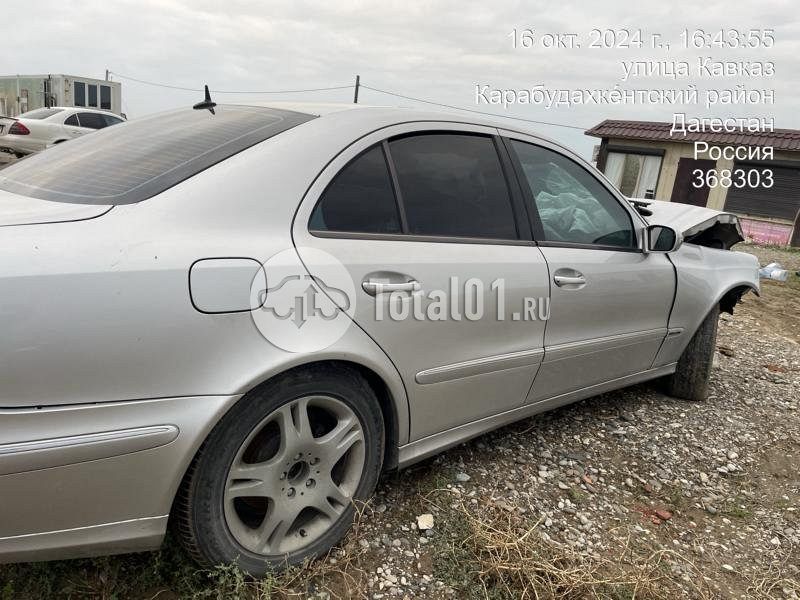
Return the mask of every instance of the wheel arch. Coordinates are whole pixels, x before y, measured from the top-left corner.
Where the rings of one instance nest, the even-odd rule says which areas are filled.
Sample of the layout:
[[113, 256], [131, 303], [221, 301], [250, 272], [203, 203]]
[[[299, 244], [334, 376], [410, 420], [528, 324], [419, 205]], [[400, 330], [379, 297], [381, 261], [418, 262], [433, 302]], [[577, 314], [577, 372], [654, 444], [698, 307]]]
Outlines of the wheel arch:
[[388, 384], [381, 375], [371, 368], [361, 363], [344, 359], [320, 359], [300, 364], [284, 370], [271, 376], [259, 385], [285, 374], [323, 366], [345, 369], [350, 369], [357, 372], [366, 381], [377, 398], [383, 419], [384, 431], [386, 436], [384, 453], [383, 470], [389, 470], [396, 468], [398, 463], [398, 449], [400, 445], [400, 421], [398, 411], [398, 404]]
[[720, 295], [716, 302], [719, 306], [721, 312], [726, 312], [733, 315], [733, 309], [740, 300], [747, 292], [752, 291], [758, 296], [760, 296], [760, 291], [759, 287], [751, 282], [741, 282], [732, 285]]

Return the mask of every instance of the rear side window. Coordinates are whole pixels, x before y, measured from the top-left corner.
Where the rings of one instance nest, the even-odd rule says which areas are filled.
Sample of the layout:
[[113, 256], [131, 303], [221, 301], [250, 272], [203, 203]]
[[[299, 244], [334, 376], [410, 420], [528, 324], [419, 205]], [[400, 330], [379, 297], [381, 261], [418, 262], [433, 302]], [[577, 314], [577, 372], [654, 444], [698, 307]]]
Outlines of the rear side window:
[[324, 231], [395, 234], [401, 232], [401, 226], [391, 180], [382, 147], [378, 144], [359, 155], [342, 169], [323, 193], [313, 212], [309, 225], [311, 230]]
[[181, 109], [109, 127], [17, 162], [0, 171], [0, 189], [41, 199], [72, 203], [108, 205], [131, 204], [154, 196], [209, 167], [241, 151], [315, 117], [308, 114], [270, 108], [226, 105], [218, 105], [215, 116], [206, 110]]
[[106, 126], [109, 126], [119, 124], [124, 122], [121, 118], [115, 117], [116, 116], [105, 114], [107, 115], [103, 115], [104, 118], [106, 123]]
[[405, 210], [409, 234], [415, 235], [501, 239], [517, 239], [518, 235], [507, 184], [494, 142], [490, 137], [466, 134], [436, 133], [406, 136], [389, 142], [391, 158], [395, 166], [402, 204]]

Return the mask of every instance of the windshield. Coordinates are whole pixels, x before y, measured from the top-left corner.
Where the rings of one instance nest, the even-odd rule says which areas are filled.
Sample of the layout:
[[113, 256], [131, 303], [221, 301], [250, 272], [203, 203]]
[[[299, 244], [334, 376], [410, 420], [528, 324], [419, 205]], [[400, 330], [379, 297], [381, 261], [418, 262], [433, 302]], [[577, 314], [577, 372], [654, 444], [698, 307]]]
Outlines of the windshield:
[[36, 120], [42, 120], [52, 116], [64, 110], [60, 108], [40, 108], [27, 112], [23, 113], [18, 117], [20, 118]]
[[209, 167], [243, 150], [315, 117], [304, 113], [260, 107], [219, 105], [215, 116], [206, 110], [182, 109], [116, 125], [52, 148], [0, 170], [0, 189], [40, 199], [71, 203], [113, 205], [136, 203], [154, 196]]

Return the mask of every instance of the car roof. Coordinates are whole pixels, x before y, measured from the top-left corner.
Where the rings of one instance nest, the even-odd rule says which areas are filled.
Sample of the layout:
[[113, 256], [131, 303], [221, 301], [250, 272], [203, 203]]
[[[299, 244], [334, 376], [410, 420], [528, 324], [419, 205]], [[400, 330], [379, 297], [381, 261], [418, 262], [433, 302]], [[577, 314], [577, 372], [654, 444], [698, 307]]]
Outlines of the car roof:
[[57, 109], [66, 111], [81, 112], [92, 112], [106, 114], [114, 116], [121, 118], [120, 115], [109, 110], [90, 107], [80, 107], [58, 106], [53, 106], [52, 109]]
[[347, 122], [369, 130], [375, 130], [403, 123], [433, 121], [482, 126], [520, 133], [557, 146], [573, 156], [578, 156], [572, 149], [560, 142], [544, 135], [531, 128], [530, 124], [505, 118], [501, 115], [485, 115], [470, 111], [421, 109], [408, 107], [371, 105], [347, 103], [272, 102], [267, 103], [246, 103], [247, 105], [288, 110], [318, 116], [320, 121], [334, 121]]

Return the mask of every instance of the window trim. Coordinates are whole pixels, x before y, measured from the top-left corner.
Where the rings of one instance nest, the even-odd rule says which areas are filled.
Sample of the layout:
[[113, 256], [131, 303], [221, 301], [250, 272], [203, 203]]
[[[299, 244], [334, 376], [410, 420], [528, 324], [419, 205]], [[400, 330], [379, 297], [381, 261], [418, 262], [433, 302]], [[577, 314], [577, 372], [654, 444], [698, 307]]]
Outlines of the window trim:
[[[643, 253], [641, 245], [639, 228], [637, 228], [630, 209], [621, 201], [615, 191], [583, 165], [565, 153], [541, 144], [511, 136], [501, 135], [512, 158], [517, 177], [527, 200], [525, 204], [537, 244], [542, 247], [559, 247]], [[588, 244], [563, 241], [545, 240], [542, 222], [529, 184], [522, 168], [520, 159], [512, 145], [513, 141], [534, 146], [557, 154], [570, 161], [601, 185], [618, 204], [628, 217], [635, 240], [633, 245], [629, 247], [597, 244]]]
[[[392, 135], [372, 144], [360, 151], [336, 171], [317, 198], [308, 215], [306, 227], [309, 234], [318, 238], [353, 239], [447, 243], [504, 245], [537, 245], [530, 232], [529, 225], [520, 210], [526, 211], [522, 190], [514, 187], [509, 169], [514, 169], [504, 152], [505, 148], [500, 136], [495, 133], [489, 133], [459, 129], [431, 129], [429, 130], [413, 130]], [[408, 233], [408, 226], [405, 208], [395, 166], [389, 145], [392, 140], [430, 134], [457, 135], [468, 135], [487, 138], [492, 142], [500, 165], [503, 179], [505, 183], [517, 238], [491, 238], [462, 236], [422, 235]], [[402, 231], [398, 234], [319, 230], [311, 227], [311, 218], [328, 188], [345, 168], [364, 153], [378, 145], [382, 147], [384, 156], [389, 172]]]
[[407, 215], [404, 202], [397, 175], [396, 169], [389, 145], [388, 139], [384, 139], [380, 144], [382, 149], [384, 159], [390, 178], [390, 182], [392, 187], [400, 223], [401, 234], [408, 235], [408, 224]]

